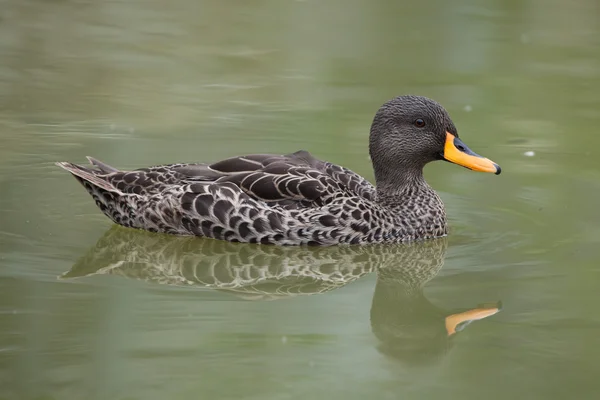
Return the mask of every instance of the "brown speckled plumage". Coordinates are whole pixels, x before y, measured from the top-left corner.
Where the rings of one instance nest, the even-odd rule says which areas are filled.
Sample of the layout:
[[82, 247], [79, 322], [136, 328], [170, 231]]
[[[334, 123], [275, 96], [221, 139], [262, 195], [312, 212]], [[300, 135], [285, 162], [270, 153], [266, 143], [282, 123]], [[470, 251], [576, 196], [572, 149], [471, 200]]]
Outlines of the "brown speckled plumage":
[[[370, 153], [374, 166], [377, 188], [349, 169], [317, 159], [305, 151], [284, 155], [249, 155], [231, 158], [211, 164], [197, 163], [163, 165], [131, 171], [121, 171], [89, 157], [93, 169], [62, 161], [58, 165], [72, 173], [90, 193], [101, 210], [116, 223], [128, 227], [180, 235], [195, 235], [230, 241], [286, 245], [312, 244], [318, 245], [382, 243], [402, 242], [444, 236], [447, 232], [445, 209], [441, 200], [424, 179], [422, 172], [425, 164], [443, 157], [446, 131], [458, 137], [452, 121], [441, 105], [424, 97], [402, 96], [385, 103], [375, 116], [370, 133]], [[424, 121], [425, 127], [415, 126], [415, 120]]]

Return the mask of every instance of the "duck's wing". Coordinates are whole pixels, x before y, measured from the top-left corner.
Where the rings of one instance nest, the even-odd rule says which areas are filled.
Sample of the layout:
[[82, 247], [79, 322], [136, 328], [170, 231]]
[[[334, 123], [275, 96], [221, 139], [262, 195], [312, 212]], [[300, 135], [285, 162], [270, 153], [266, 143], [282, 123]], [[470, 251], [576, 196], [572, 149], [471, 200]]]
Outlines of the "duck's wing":
[[316, 159], [309, 153], [305, 151], [301, 151], [294, 153], [280, 156], [266, 155], [254, 155], [230, 158], [207, 166], [188, 166], [177, 169], [191, 180], [208, 180], [212, 178], [216, 183], [223, 182], [232, 182], [253, 199], [289, 206], [308, 205], [313, 203], [322, 204], [327, 202], [331, 197], [343, 192], [356, 196], [371, 199], [375, 192], [374, 186], [359, 175], [343, 167]]
[[316, 202], [321, 205], [340, 192], [344, 192], [371, 200], [375, 192], [374, 186], [359, 175], [343, 167], [316, 159], [305, 150], [286, 155], [256, 154], [229, 158], [212, 164], [193, 163], [189, 164], [174, 164], [162, 165], [130, 171], [120, 171], [98, 160], [88, 157], [94, 169], [78, 166], [68, 163], [61, 163], [61, 166], [76, 175], [106, 190], [122, 193], [145, 195], [154, 195], [177, 186], [193, 183], [222, 184], [228, 182], [234, 184], [250, 197], [262, 201], [276, 203], [283, 206], [307, 206]]

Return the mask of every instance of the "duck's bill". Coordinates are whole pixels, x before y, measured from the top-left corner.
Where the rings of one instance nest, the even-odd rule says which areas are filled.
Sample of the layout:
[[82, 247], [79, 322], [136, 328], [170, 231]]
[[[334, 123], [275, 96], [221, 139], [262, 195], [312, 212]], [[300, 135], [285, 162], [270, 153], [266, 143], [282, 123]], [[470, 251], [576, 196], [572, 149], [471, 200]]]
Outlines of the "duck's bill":
[[464, 144], [461, 140], [450, 133], [446, 131], [446, 139], [443, 156], [445, 160], [475, 171], [486, 172], [490, 172], [497, 175], [501, 173], [501, 169], [500, 166], [490, 160], [475, 153]]
[[450, 336], [462, 330], [473, 321], [480, 320], [496, 314], [501, 310], [501, 304], [499, 303], [492, 305], [483, 305], [473, 309], [459, 313], [450, 315], [446, 317], [445, 322], [446, 329], [448, 336]]

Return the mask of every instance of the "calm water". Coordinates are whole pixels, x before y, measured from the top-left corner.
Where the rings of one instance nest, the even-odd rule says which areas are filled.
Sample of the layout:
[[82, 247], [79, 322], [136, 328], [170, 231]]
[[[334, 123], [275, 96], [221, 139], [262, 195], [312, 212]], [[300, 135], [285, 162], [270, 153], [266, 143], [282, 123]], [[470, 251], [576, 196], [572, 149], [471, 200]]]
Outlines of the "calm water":
[[[597, 362], [600, 356], [600, 165], [598, 161], [600, 113], [600, 9], [596, 0], [499, 2], [473, 0], [409, 2], [355, 0], [311, 1], [64, 1], [3, 0], [0, 11], [0, 399], [415, 399], [598, 398]], [[237, 154], [259, 152], [285, 153], [303, 149], [373, 178], [367, 154], [367, 134], [374, 111], [387, 99], [404, 93], [427, 95], [446, 105], [467, 145], [502, 165], [503, 175], [478, 174], [444, 162], [426, 167], [426, 177], [445, 200], [452, 228], [450, 238], [412, 246], [375, 246], [366, 248], [286, 249], [161, 236], [114, 227], [75, 180], [52, 164], [56, 161], [84, 162], [87, 154], [124, 169], [178, 161], [212, 161]]]

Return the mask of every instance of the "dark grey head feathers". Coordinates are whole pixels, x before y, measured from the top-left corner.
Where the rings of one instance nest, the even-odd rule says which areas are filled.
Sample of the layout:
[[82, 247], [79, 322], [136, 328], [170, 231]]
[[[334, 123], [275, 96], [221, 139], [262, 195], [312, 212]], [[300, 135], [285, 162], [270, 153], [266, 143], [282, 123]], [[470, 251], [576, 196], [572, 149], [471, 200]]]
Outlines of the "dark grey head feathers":
[[398, 183], [406, 179], [421, 175], [423, 167], [429, 162], [440, 159], [443, 152], [447, 131], [458, 137], [456, 129], [446, 110], [438, 103], [425, 97], [408, 95], [394, 98], [381, 106], [375, 116], [370, 130], [370, 154], [374, 167], [377, 186]]

